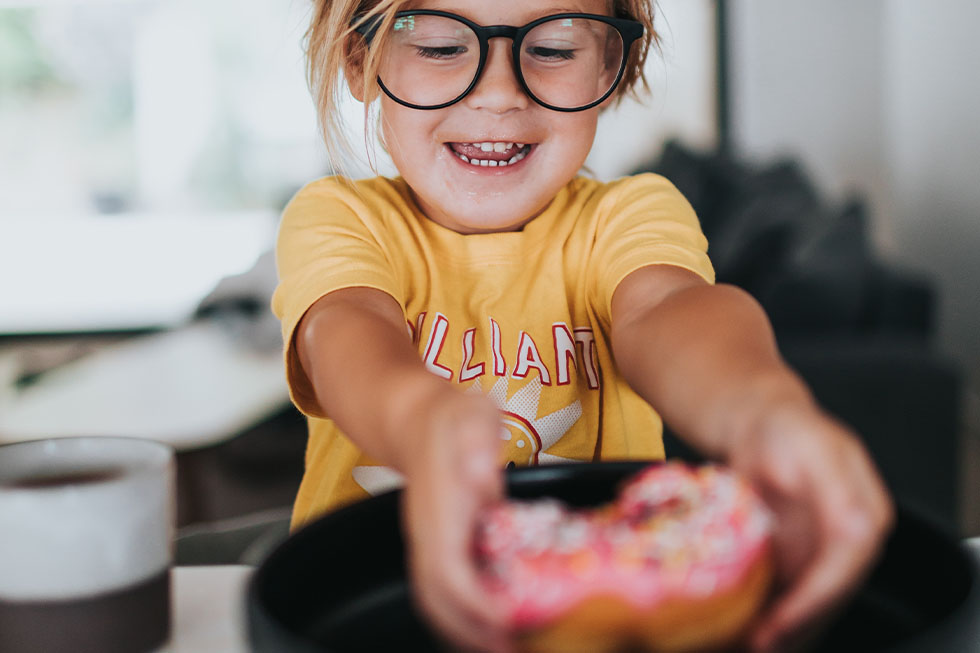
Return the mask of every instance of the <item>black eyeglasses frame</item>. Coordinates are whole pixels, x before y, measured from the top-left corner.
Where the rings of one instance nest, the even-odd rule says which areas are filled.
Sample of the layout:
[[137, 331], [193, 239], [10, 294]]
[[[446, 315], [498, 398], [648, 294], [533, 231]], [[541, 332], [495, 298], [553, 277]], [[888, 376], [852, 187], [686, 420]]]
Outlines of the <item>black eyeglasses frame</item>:
[[[394, 19], [422, 15], [441, 16], [459, 21], [471, 29], [477, 36], [480, 46], [480, 57], [478, 67], [470, 85], [454, 99], [438, 105], [430, 106], [417, 105], [401, 100], [392, 93], [378, 76], [377, 81], [383, 92], [396, 103], [416, 110], [437, 110], [453, 105], [468, 95], [478, 83], [486, 64], [489, 51], [489, 41], [493, 38], [510, 38], [512, 42], [512, 63], [515, 76], [525, 93], [538, 104], [550, 110], [561, 112], [574, 112], [586, 110], [602, 103], [615, 91], [623, 77], [633, 43], [642, 37], [644, 32], [643, 25], [636, 20], [584, 13], [560, 13], [542, 17], [520, 27], [504, 25], [481, 26], [462, 16], [441, 10], [409, 10], [396, 12]], [[623, 41], [623, 58], [614, 83], [602, 97], [584, 106], [573, 108], [558, 107], [547, 103], [536, 97], [527, 85], [520, 68], [520, 47], [525, 36], [538, 25], [562, 18], [577, 19], [591, 19], [608, 24], [618, 31]], [[385, 17], [382, 13], [364, 20], [360, 16], [351, 21], [355, 31], [365, 39], [369, 47]]]

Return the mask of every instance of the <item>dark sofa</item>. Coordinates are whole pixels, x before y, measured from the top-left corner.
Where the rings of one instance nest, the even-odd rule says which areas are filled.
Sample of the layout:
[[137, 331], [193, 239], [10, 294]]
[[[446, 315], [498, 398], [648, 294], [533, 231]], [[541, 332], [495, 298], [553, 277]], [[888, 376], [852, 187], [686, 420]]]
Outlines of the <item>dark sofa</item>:
[[[929, 279], [883, 263], [873, 250], [869, 236], [867, 208], [859, 198], [849, 198], [838, 205], [824, 201], [799, 164], [789, 159], [759, 165], [717, 152], [698, 152], [672, 141], [657, 158], [635, 172], [656, 171], [673, 181], [696, 209], [707, 237], [718, 281], [738, 285], [753, 295], [770, 316], [783, 357], [802, 375], [824, 407], [854, 428], [861, 435], [898, 502], [928, 515], [951, 532], [958, 533], [960, 372], [950, 360], [937, 353], [933, 345], [936, 289]], [[668, 424], [665, 439], [668, 455], [697, 460], [698, 456], [670, 433]]]

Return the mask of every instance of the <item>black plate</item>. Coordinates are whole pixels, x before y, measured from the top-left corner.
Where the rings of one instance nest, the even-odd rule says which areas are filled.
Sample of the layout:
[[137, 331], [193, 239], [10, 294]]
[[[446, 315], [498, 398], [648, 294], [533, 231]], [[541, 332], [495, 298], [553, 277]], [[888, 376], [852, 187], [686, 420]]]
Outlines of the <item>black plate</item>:
[[[413, 651], [444, 650], [413, 609], [406, 580], [398, 516], [399, 497], [397, 492], [379, 496], [327, 515], [291, 536], [260, 565], [250, 582], [247, 597], [249, 634], [253, 650], [279, 653]], [[830, 627], [815, 650], [832, 651], [948, 652], [980, 650], [980, 594], [975, 563], [964, 547], [921, 518], [903, 509], [881, 560], [860, 592], [838, 621]], [[510, 470], [507, 477], [510, 496], [529, 498], [551, 495], [577, 506], [595, 505], [612, 499], [621, 480], [645, 465], [633, 462], [561, 465]]]

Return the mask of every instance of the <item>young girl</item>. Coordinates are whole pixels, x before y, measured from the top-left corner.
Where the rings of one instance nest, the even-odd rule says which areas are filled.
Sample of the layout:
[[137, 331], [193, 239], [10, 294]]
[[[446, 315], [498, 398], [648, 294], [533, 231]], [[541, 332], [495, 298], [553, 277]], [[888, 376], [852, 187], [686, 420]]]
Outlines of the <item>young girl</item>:
[[401, 176], [353, 182], [337, 177], [314, 181], [299, 192], [285, 210], [278, 245], [280, 282], [273, 305], [283, 324], [288, 378], [294, 402], [310, 417], [305, 476], [294, 508], [294, 528], [331, 509], [404, 482], [404, 526], [417, 599], [434, 625], [461, 646], [498, 651], [508, 647], [500, 609], [479, 590], [468, 547], [477, 513], [502, 496], [502, 465], [662, 457], [661, 416], [693, 445], [754, 481], [777, 514], [782, 591], [754, 633], [754, 645], [764, 649], [797, 633], [853, 589], [874, 557], [893, 517], [891, 503], [865, 452], [851, 433], [820, 410], [803, 384], [780, 360], [766, 316], [748, 295], [734, 287], [715, 286], [704, 237], [691, 207], [667, 180], [650, 174], [603, 183], [577, 176], [590, 149], [601, 109], [641, 83], [646, 50], [656, 39], [651, 0], [563, 0], [551, 4], [517, 0], [317, 0], [309, 37], [310, 76], [330, 151], [338, 152], [342, 138], [334, 117], [343, 79], [357, 100], [380, 103], [381, 137]]

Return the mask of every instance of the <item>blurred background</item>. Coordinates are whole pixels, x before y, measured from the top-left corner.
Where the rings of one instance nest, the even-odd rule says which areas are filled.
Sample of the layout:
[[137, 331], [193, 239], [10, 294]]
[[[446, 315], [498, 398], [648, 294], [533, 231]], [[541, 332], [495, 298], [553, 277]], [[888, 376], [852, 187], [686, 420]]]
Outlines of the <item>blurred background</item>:
[[[276, 279], [270, 254], [280, 209], [303, 183], [330, 173], [304, 77], [302, 39], [311, 8], [305, 0], [0, 0], [0, 442], [64, 435], [134, 435], [168, 441], [179, 449], [179, 513], [186, 561], [209, 555], [192, 547], [197, 532], [261, 532], [287, 515], [301, 472], [306, 426], [285, 395], [277, 324], [267, 308]], [[688, 196], [701, 217], [720, 280], [745, 286], [766, 307], [785, 355], [813, 387], [823, 404], [861, 432], [897, 497], [958, 534], [980, 535], [980, 339], [975, 335], [980, 319], [980, 127], [980, 46], [974, 36], [980, 5], [973, 0], [660, 0], [662, 52], [649, 58], [650, 95], [642, 103], [629, 100], [604, 114], [588, 171], [602, 179], [648, 170], [664, 173]], [[364, 141], [361, 106], [352, 101], [341, 109], [355, 145]], [[394, 172], [379, 147], [371, 155], [382, 175]], [[365, 158], [347, 163], [357, 175], [373, 174]], [[668, 449], [681, 457], [694, 455], [672, 439]]]

